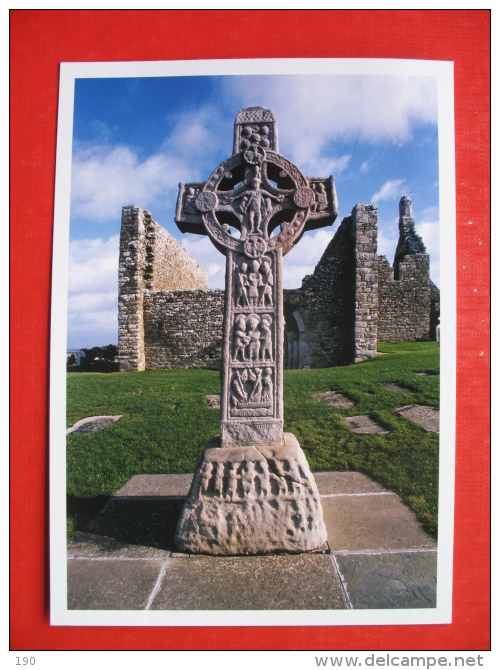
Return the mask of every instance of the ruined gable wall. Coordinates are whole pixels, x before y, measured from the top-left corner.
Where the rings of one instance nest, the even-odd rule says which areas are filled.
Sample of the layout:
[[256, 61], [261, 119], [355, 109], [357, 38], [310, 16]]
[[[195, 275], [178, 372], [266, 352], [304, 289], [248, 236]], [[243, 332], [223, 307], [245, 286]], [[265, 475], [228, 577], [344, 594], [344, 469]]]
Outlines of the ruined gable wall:
[[144, 280], [144, 270], [146, 262], [144, 213], [137, 207], [131, 206], [122, 209], [119, 257], [119, 270], [118, 323], [120, 371], [141, 371], [145, 369], [143, 308]]
[[354, 298], [354, 281], [355, 271], [353, 231], [351, 217], [343, 220], [334, 237], [326, 249], [313, 274], [304, 278], [301, 288], [291, 291], [284, 291], [285, 321], [288, 312], [299, 311], [307, 331], [308, 360], [306, 364], [316, 368], [352, 362], [353, 354]]
[[207, 274], [168, 232], [159, 226], [152, 218], [151, 213], [133, 205], [122, 208], [119, 260], [119, 284], [118, 309], [120, 371], [141, 371], [151, 366], [149, 349], [145, 345], [145, 325], [150, 318], [149, 303], [145, 302], [145, 292], [172, 289], [207, 289]]
[[146, 369], [161, 369], [198, 367], [213, 369], [220, 369], [222, 346], [224, 295], [224, 290], [183, 290], [179, 291], [146, 291], [144, 295], [144, 333]]
[[208, 289], [207, 273], [187, 251], [163, 228], [153, 220], [150, 212], [145, 211], [143, 215], [146, 228], [145, 234], [146, 254], [146, 262], [144, 270], [145, 287], [151, 291], [193, 289]]
[[418, 254], [405, 256], [399, 264], [399, 279], [394, 279], [394, 270], [384, 255], [378, 258], [379, 285], [379, 303], [378, 340], [382, 342], [413, 341], [424, 339], [429, 339], [430, 327], [430, 298], [429, 257], [427, 253]]
[[299, 311], [307, 331], [307, 364], [313, 367], [328, 367], [333, 365], [346, 364], [376, 356], [378, 293], [378, 272], [376, 251], [377, 239], [377, 208], [358, 204], [352, 211], [351, 216], [344, 218], [318, 264], [313, 275], [305, 278], [300, 289], [284, 292], [285, 316], [295, 310]]

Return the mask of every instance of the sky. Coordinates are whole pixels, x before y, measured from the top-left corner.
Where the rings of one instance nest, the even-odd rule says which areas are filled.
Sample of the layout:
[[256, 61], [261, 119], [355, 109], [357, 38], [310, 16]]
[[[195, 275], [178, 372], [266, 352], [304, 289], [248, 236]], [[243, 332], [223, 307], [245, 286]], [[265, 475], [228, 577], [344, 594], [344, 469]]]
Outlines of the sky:
[[180, 233], [174, 221], [178, 182], [205, 181], [214, 169], [232, 153], [233, 125], [239, 109], [260, 105], [274, 110], [278, 126], [279, 151], [309, 177], [324, 177], [334, 174], [340, 213], [334, 225], [304, 235], [296, 247], [284, 258], [284, 288], [298, 288], [304, 276], [311, 273], [342, 220], [357, 203], [378, 205], [378, 251], [392, 263], [398, 239], [399, 199], [404, 195], [411, 196], [416, 227], [430, 255], [431, 278], [439, 287], [439, 209], [437, 91], [435, 78], [382, 75], [252, 75], [231, 76], [77, 79], [75, 85], [71, 186], [68, 311], [68, 349], [118, 343], [118, 266], [121, 207], [131, 204], [152, 212], [153, 219], [169, 231], [208, 273], [209, 288], [224, 288], [225, 260], [206, 237]]

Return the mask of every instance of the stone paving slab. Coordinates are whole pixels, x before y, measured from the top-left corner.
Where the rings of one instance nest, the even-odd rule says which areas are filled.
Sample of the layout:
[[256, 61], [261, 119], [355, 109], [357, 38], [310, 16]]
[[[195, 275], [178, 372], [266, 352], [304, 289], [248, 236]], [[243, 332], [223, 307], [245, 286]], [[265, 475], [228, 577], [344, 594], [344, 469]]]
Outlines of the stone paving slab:
[[73, 434], [75, 435], [80, 434], [94, 433], [116, 422], [121, 419], [123, 415], [106, 415], [104, 416], [94, 416], [85, 418], [77, 422], [66, 430], [66, 435]]
[[174, 609], [213, 610], [306, 609], [346, 609], [346, 603], [340, 580], [330, 556], [301, 554], [249, 557], [220, 557], [194, 556], [187, 558], [171, 558], [168, 570], [168, 579], [164, 580], [152, 606], [156, 610]]
[[377, 423], [367, 415], [357, 415], [359, 416], [345, 417], [346, 422], [349, 426], [352, 432], [356, 434], [386, 434], [389, 432]]
[[384, 385], [386, 389], [390, 390], [397, 393], [404, 394], [412, 393], [413, 391], [412, 389], [397, 383], [392, 382], [394, 383], [389, 383]]
[[146, 559], [155, 558], [165, 560], [170, 554], [169, 550], [161, 549], [141, 544], [136, 544], [118, 541], [113, 537], [78, 531], [68, 540], [67, 554], [68, 558], [121, 558], [125, 559], [140, 558]]
[[115, 493], [115, 497], [132, 496], [164, 496], [168, 497], [179, 496], [186, 496], [189, 490], [193, 475], [191, 472], [190, 474], [178, 474], [136, 475], [133, 477]]
[[88, 559], [76, 560], [68, 560], [68, 609], [85, 610], [91, 609], [102, 610], [130, 610], [145, 609], [165, 561], [157, 560], [97, 560]]
[[417, 548], [434, 548], [437, 544], [425, 531], [413, 513], [408, 509], [397, 495], [392, 493], [376, 494], [326, 497], [321, 498], [329, 545], [332, 551], [353, 550], [387, 550]]
[[321, 402], [330, 406], [341, 408], [349, 408], [354, 407], [355, 403], [343, 394], [333, 391], [326, 391], [315, 395], [315, 398]]
[[416, 423], [421, 427], [428, 432], [432, 432], [439, 433], [439, 410], [432, 407], [419, 405], [409, 405], [396, 409], [396, 412], [400, 415]]
[[206, 400], [209, 407], [215, 409], [220, 409], [220, 394], [214, 395], [216, 394], [211, 394], [213, 395], [206, 395]]
[[383, 492], [387, 490], [382, 485], [376, 482], [366, 475], [358, 472], [333, 472], [322, 472], [314, 473], [314, 477], [320, 494], [330, 495]]
[[366, 555], [355, 554], [337, 555], [335, 557], [343, 577], [353, 609], [431, 608], [436, 606], [436, 585], [437, 551], [419, 551], [417, 552], [372, 554]]

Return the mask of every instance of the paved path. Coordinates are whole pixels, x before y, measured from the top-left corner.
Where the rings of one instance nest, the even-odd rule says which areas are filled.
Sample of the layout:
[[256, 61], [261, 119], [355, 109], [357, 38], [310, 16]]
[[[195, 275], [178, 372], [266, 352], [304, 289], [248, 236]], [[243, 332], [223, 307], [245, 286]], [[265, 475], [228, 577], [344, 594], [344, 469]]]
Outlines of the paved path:
[[157, 610], [361, 609], [428, 608], [436, 606], [436, 542], [424, 530], [399, 497], [360, 473], [325, 472], [314, 474], [321, 497], [328, 537], [327, 553], [238, 557], [216, 557], [188, 555], [177, 553], [172, 543], [177, 521], [192, 475], [143, 475], [134, 477], [118, 491], [89, 525], [87, 532], [77, 532], [68, 543], [68, 609]]

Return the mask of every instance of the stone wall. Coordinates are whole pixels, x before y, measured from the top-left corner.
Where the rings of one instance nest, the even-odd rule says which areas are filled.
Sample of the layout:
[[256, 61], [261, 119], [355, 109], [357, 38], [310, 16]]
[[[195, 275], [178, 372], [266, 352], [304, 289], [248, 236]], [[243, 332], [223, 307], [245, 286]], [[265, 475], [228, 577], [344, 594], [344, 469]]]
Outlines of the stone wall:
[[191, 288], [207, 289], [207, 274], [168, 232], [159, 226], [152, 218], [151, 213], [133, 205], [122, 208], [122, 214], [119, 257], [119, 308], [118, 323], [120, 371], [140, 371], [150, 367], [145, 348], [145, 317], [144, 296], [147, 289], [151, 291]]
[[118, 297], [119, 309], [118, 318], [120, 371], [141, 371], [145, 369], [144, 343], [143, 301], [144, 293], [144, 271], [146, 264], [145, 226], [143, 212], [137, 207], [123, 207], [122, 212], [119, 259], [119, 293]]
[[384, 256], [379, 257], [379, 301], [378, 340], [382, 342], [411, 341], [426, 339], [430, 339], [430, 293], [429, 270], [429, 257], [427, 253], [420, 253], [413, 256], [407, 256], [399, 264], [399, 279], [394, 279], [394, 270]]
[[221, 361], [224, 300], [224, 290], [177, 290], [175, 291], [146, 291], [144, 297], [144, 338], [146, 369], [162, 369], [200, 367], [219, 370]]
[[411, 199], [405, 196], [401, 198], [399, 205], [399, 237], [392, 269], [384, 256], [379, 257], [379, 308], [378, 341], [414, 341], [424, 339], [431, 339], [431, 302], [429, 268], [429, 256], [422, 240], [415, 230], [415, 221], [413, 217]]
[[354, 330], [354, 361], [358, 362], [376, 357], [378, 320], [379, 316], [379, 287], [377, 245], [377, 206], [357, 205], [353, 210], [351, 217], [355, 242], [354, 258], [355, 262]]
[[[300, 290], [284, 290], [285, 332], [285, 368], [310, 367], [318, 368], [351, 363], [355, 360], [363, 360], [376, 356], [378, 295], [376, 246], [377, 242], [377, 212], [375, 207], [359, 205], [352, 210], [351, 216], [343, 219], [336, 233], [316, 267], [314, 274], [304, 278]], [[294, 343], [298, 339], [298, 355], [293, 355], [293, 346], [289, 347], [289, 339]], [[303, 327], [296, 327], [302, 321]]]

